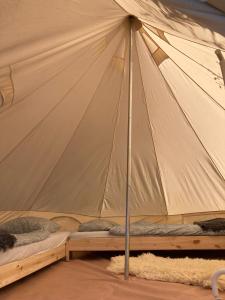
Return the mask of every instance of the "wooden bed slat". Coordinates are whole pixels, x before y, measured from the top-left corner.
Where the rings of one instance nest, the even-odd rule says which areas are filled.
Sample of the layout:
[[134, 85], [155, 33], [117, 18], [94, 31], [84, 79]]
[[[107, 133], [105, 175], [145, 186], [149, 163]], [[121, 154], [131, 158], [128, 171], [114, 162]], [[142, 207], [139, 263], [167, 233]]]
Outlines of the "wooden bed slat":
[[[159, 236], [131, 236], [130, 239], [130, 250], [204, 250], [225, 249], [225, 236]], [[66, 247], [66, 256], [68, 261], [69, 259], [70, 252], [75, 251], [117, 251], [125, 249], [125, 244], [124, 237], [110, 237], [93, 237], [76, 239], [68, 241]]]
[[46, 266], [51, 264], [56, 261], [60, 260], [61, 258], [65, 257], [65, 245], [62, 245], [58, 247], [44, 252], [36, 255], [31, 256], [22, 260], [14, 262], [1, 266], [0, 267], [0, 288], [1, 288], [9, 284], [30, 274], [45, 267]]

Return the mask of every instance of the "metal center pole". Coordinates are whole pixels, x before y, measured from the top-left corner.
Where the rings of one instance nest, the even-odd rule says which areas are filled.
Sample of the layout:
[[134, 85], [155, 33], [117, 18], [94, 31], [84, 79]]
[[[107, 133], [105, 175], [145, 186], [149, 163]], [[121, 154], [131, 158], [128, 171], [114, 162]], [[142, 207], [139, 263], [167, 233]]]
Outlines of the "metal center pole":
[[128, 123], [127, 146], [127, 169], [126, 192], [126, 209], [125, 232], [125, 267], [124, 278], [126, 281], [129, 277], [129, 266], [130, 246], [130, 223], [129, 200], [130, 196], [131, 178], [131, 158], [132, 136], [132, 113], [133, 99], [132, 95], [133, 85], [133, 63], [132, 59], [133, 55], [133, 23], [134, 17], [130, 15], [129, 20], [130, 32], [129, 55], [129, 88], [128, 111]]

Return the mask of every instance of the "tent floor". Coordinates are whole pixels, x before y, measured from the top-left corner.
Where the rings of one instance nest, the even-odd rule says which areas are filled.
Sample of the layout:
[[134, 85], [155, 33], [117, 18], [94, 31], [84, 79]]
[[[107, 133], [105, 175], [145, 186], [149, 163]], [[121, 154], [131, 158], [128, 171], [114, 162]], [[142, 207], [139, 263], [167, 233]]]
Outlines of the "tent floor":
[[75, 259], [68, 262], [60, 261], [25, 278], [7, 287], [3, 288], [0, 292], [0, 300], [63, 300], [61, 299], [69, 300], [122, 300], [138, 300], [145, 300], [149, 299], [154, 300], [172, 300], [177, 299], [188, 300], [192, 299], [205, 300], [212, 300], [211, 290], [187, 285], [152, 281], [131, 277], [129, 281], [124, 281], [122, 276], [117, 276], [112, 274], [105, 269], [109, 262], [108, 257], [101, 257], [101, 253], [96, 256], [91, 256], [80, 259]]

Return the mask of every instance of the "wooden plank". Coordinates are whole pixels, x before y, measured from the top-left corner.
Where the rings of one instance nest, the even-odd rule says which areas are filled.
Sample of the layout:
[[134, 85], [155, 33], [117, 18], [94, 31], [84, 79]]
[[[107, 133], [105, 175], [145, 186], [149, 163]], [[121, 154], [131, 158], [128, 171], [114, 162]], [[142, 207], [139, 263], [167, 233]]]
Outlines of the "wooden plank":
[[61, 258], [65, 257], [65, 245], [62, 245], [58, 247], [44, 252], [36, 255], [31, 256], [22, 260], [14, 262], [1, 266], [0, 267], [0, 288], [1, 288], [38, 270], [41, 269], [50, 264], [61, 259]]
[[187, 250], [198, 250], [209, 249], [207, 250], [214, 249], [225, 249], [225, 237], [221, 236], [169, 236], [165, 237], [146, 237], [134, 238], [133, 241], [131, 239], [131, 250]]
[[[164, 237], [154, 236], [140, 236], [136, 237], [132, 236], [130, 239], [130, 249], [133, 250], [201, 250], [205, 249], [209, 250], [218, 249], [225, 249], [225, 236], [170, 236]], [[108, 251], [125, 250], [124, 237], [90, 237], [74, 240], [69, 240], [67, 246], [67, 254], [71, 251]]]

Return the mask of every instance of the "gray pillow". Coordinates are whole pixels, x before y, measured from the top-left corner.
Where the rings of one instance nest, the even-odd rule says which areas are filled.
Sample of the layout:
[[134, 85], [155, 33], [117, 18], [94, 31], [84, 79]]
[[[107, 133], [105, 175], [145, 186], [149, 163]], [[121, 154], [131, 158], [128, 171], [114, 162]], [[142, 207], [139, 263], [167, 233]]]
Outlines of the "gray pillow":
[[100, 219], [94, 219], [96, 220], [91, 220], [91, 221], [80, 224], [80, 225], [78, 229], [79, 232], [84, 232], [101, 231], [108, 231], [117, 224], [118, 223], [116, 223], [112, 221]]
[[[137, 232], [141, 232], [143, 231], [143, 227], [147, 227], [152, 225], [154, 224], [150, 221], [143, 219], [141, 219], [141, 220], [130, 223], [130, 235], [137, 235]], [[111, 228], [110, 227], [109, 233], [113, 235], [124, 235], [125, 233], [125, 225], [117, 225]]]
[[56, 223], [54, 222], [44, 218], [36, 217], [20, 217], [8, 221], [0, 225], [0, 230], [3, 230], [9, 233], [16, 234], [20, 234], [27, 233], [38, 230], [43, 230], [47, 231], [51, 233], [55, 232], [61, 227]]

